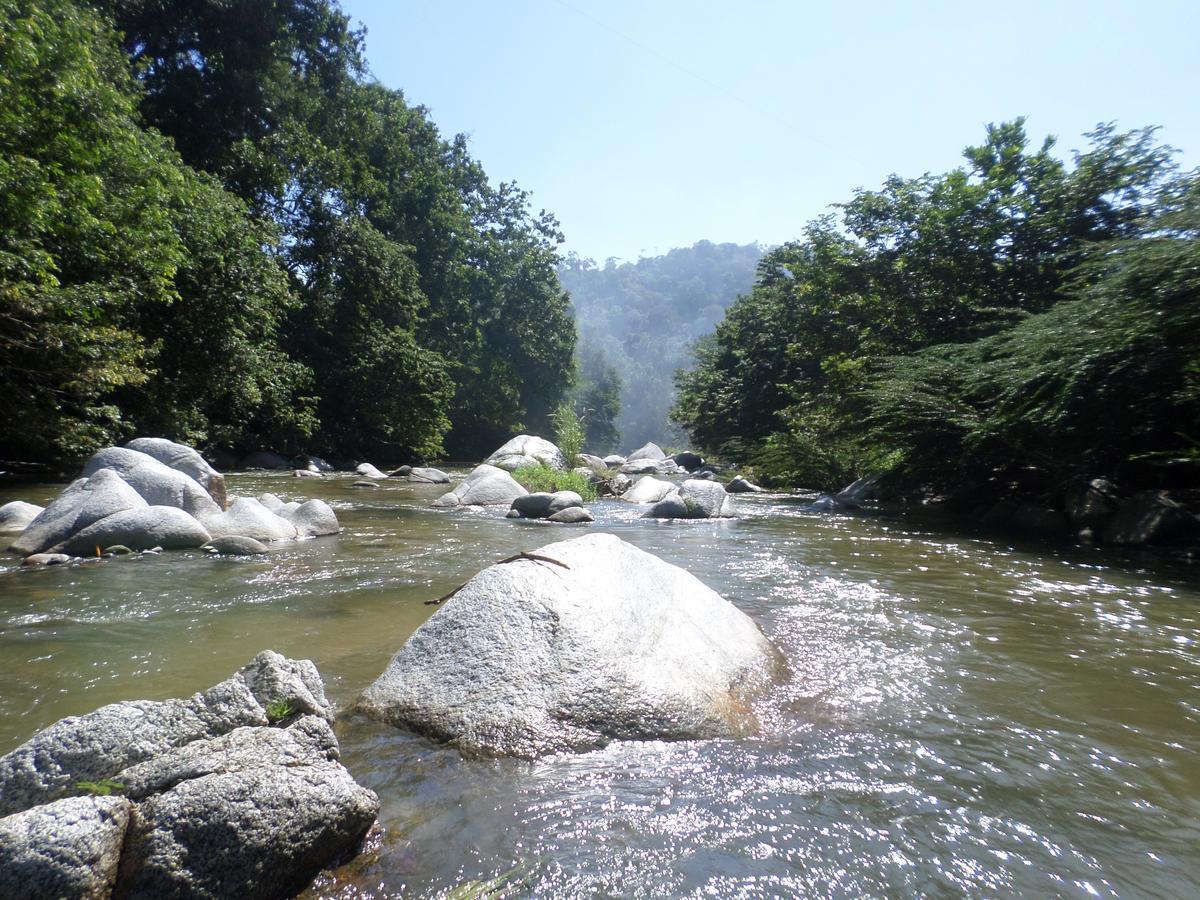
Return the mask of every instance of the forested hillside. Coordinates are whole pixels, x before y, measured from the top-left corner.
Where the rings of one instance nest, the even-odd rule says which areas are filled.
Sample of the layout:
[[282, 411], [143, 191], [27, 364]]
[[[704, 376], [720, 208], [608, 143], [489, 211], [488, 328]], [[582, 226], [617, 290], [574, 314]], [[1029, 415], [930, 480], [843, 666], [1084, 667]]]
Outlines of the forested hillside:
[[[592, 357], [591, 371], [606, 364], [616, 371], [621, 383], [620, 412], [615, 421], [622, 445], [627, 449], [652, 441], [668, 444], [684, 440], [683, 434], [667, 420], [674, 398], [673, 374], [690, 359], [690, 343], [710, 331], [736, 297], [750, 289], [763, 250], [757, 245], [716, 244], [703, 240], [688, 248], [673, 249], [664, 255], [621, 264], [611, 259], [601, 268], [593, 261], [570, 254], [559, 268], [560, 280], [571, 296], [582, 348]], [[585, 383], [590, 368], [585, 365]]]
[[0, 0], [0, 374], [10, 419], [0, 435], [0, 458], [48, 462], [69, 460], [135, 433], [159, 435], [210, 448], [300, 450], [389, 460], [443, 453], [478, 454], [521, 428], [539, 428], [570, 387], [575, 334], [565, 294], [554, 275], [560, 234], [553, 216], [531, 211], [527, 195], [513, 184], [492, 184], [460, 138], [443, 138], [425, 110], [372, 80], [364, 64], [363, 41], [333, 0], [290, 0], [266, 5], [248, 0], [106, 0], [96, 5], [60, 0]]
[[1195, 173], [1180, 173], [1151, 129], [1123, 133], [1106, 125], [1087, 135], [1088, 146], [1064, 163], [1049, 140], [1031, 148], [1021, 120], [989, 128], [983, 144], [965, 150], [966, 165], [941, 175], [888, 179], [879, 190], [860, 190], [832, 216], [810, 223], [801, 238], [768, 254], [754, 289], [731, 308], [713, 336], [700, 344], [694, 368], [680, 375], [676, 418], [703, 448], [757, 466], [780, 482], [836, 487], [866, 472], [883, 472], [892, 492], [978, 501], [1015, 494], [1053, 502], [1077, 478], [1107, 476], [1129, 485], [1159, 486], [1200, 480], [1200, 184]]

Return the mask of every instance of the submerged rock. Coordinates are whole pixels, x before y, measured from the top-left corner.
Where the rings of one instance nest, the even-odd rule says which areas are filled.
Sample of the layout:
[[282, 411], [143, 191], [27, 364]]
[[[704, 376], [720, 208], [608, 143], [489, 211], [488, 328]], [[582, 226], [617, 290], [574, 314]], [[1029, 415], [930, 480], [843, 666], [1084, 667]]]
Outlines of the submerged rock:
[[488, 457], [483, 463], [511, 472], [523, 466], [543, 464], [557, 471], [566, 471], [569, 467], [568, 462], [560, 449], [550, 441], [540, 437], [529, 435], [518, 435], [507, 442]]
[[486, 568], [453, 595], [401, 648], [380, 678], [365, 691], [358, 705], [371, 717], [447, 740], [468, 753], [525, 756], [598, 747], [613, 739], [686, 739], [742, 734], [758, 727], [745, 698], [775, 674], [780, 657], [752, 620], [689, 573], [606, 533], [550, 544], [525, 557]]
[[454, 489], [433, 502], [434, 507], [453, 507], [461, 505], [492, 505], [511, 504], [513, 500], [528, 493], [526, 489], [514, 480], [508, 472], [488, 464], [482, 464], [477, 467]]
[[243, 556], [258, 555], [268, 553], [270, 549], [262, 542], [250, 537], [233, 535], [214, 538], [200, 548], [216, 555]]

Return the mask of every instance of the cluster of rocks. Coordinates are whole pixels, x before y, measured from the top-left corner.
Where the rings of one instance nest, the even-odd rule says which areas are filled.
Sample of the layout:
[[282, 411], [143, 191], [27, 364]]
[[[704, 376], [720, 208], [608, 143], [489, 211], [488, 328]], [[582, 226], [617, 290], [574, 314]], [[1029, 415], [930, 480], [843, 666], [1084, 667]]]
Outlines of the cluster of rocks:
[[512, 502], [507, 518], [541, 519], [560, 524], [580, 524], [594, 521], [593, 514], [584, 507], [582, 497], [576, 492], [565, 490], [556, 492], [535, 492], [516, 497]]
[[[726, 486], [714, 481], [715, 469], [706, 466], [702, 457], [688, 450], [669, 457], [652, 442], [626, 457], [612, 456], [604, 458], [584, 453], [572, 462], [583, 463], [573, 471], [589, 479], [600, 495], [651, 506], [644, 517], [670, 519], [722, 518], [734, 515], [727, 493], [758, 492], [762, 489], [737, 476]], [[436, 507], [509, 505], [509, 518], [540, 519], [558, 523], [587, 523], [595, 520], [577, 493], [568, 491], [530, 493], [508, 474], [526, 465], [541, 464], [563, 472], [569, 463], [559, 448], [543, 438], [522, 434], [506, 443], [455, 487], [432, 503]], [[680, 485], [656, 476], [690, 473], [690, 477]]]
[[468, 754], [530, 756], [595, 748], [615, 739], [695, 739], [746, 734], [759, 728], [750, 700], [783, 671], [780, 654], [750, 618], [690, 574], [609, 534], [592, 534], [572, 540], [553, 543], [490, 566], [453, 593], [436, 613], [409, 638], [380, 677], [363, 694], [358, 705], [370, 717], [442, 739]]
[[80, 476], [44, 509], [20, 502], [0, 508], [0, 521], [22, 527], [8, 547], [32, 564], [61, 562], [74, 557], [92, 556], [115, 547], [125, 551], [208, 548], [223, 552], [266, 552], [265, 543], [338, 533], [339, 527], [334, 511], [323, 500], [285, 503], [269, 493], [258, 497], [227, 497], [224, 477], [190, 447], [157, 438], [137, 438], [123, 447], [108, 447], [90, 457]]
[[375, 794], [356, 783], [339, 761], [339, 746], [331, 726], [333, 716], [316, 666], [266, 650], [230, 679], [184, 700], [116, 702], [83, 716], [61, 719], [0, 760], [0, 896], [30, 898], [89, 897], [289, 897], [304, 888], [319, 870], [354, 852], [375, 821], [380, 807]]

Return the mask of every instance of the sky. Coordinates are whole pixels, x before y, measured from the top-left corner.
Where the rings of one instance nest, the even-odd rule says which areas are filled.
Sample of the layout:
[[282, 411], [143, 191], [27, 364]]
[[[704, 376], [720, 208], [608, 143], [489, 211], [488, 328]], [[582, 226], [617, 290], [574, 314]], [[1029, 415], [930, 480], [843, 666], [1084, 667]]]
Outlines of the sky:
[[366, 28], [367, 57], [374, 77], [425, 108], [446, 137], [461, 132], [493, 182], [514, 181], [531, 193], [533, 206], [555, 213], [567, 238], [563, 248], [597, 260], [633, 260], [702, 241], [774, 244], [800, 237], [804, 224], [861, 187], [877, 187], [891, 172], [913, 177], [958, 166], [962, 148], [981, 142], [986, 125], [1024, 115], [1032, 141], [1055, 134], [1062, 157], [1088, 145], [1084, 134], [1100, 122], [1115, 121], [1121, 129], [1160, 125], [1159, 138], [1182, 151], [1179, 161], [1186, 169], [1200, 165], [1200, 0], [969, 3], [965, 2], [821, 2], [670, 0], [454, 0], [341, 0], [344, 11]]

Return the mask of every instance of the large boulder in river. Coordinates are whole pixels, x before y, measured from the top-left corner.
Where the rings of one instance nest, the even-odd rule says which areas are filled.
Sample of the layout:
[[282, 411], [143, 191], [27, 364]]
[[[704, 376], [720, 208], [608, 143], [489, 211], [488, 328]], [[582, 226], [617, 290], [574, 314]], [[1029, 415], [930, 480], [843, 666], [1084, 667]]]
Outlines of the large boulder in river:
[[364, 462], [355, 467], [355, 473], [363, 477], [375, 479], [383, 479], [389, 476], [370, 463]]
[[[110, 704], [87, 715], [60, 720], [0, 760], [0, 838], [0, 896], [289, 897], [300, 891], [319, 869], [353, 851], [377, 817], [377, 797], [357, 784], [341, 764], [320, 677], [312, 664], [265, 651], [230, 679], [188, 700]], [[81, 782], [120, 789], [122, 797], [61, 797], [79, 791]], [[20, 875], [20, 891], [8, 891], [5, 878]]]
[[200, 522], [178, 508], [166, 506], [146, 506], [127, 510], [106, 517], [75, 533], [65, 541], [51, 548], [52, 552], [81, 556], [94, 554], [97, 548], [103, 549], [116, 545], [126, 546], [132, 550], [165, 549], [195, 549], [209, 541], [212, 536]]
[[507, 442], [487, 458], [483, 463], [511, 472], [524, 466], [543, 464], [557, 471], [565, 471], [569, 468], [568, 462], [560, 449], [551, 442], [540, 437], [529, 435], [518, 435]]
[[621, 474], [632, 475], [657, 474], [664, 473], [668, 470], [674, 468], [674, 463], [663, 460], [645, 459], [631, 460], [622, 465], [619, 470]]
[[132, 509], [145, 509], [148, 505], [145, 499], [114, 470], [102, 469], [88, 477], [75, 480], [38, 515], [12, 543], [9, 548], [23, 555], [39, 553], [61, 544], [80, 531], [109, 516]]
[[664, 497], [643, 514], [643, 518], [686, 519], [721, 518], [733, 517], [732, 504], [724, 488], [720, 483], [708, 480], [690, 479], [683, 483], [678, 490]]
[[1167, 544], [1178, 541], [1195, 540], [1200, 534], [1200, 519], [1163, 491], [1148, 490], [1134, 494], [1123, 501], [1103, 530], [1102, 537], [1104, 543], [1135, 546]]
[[636, 480], [631, 487], [620, 495], [620, 499], [630, 502], [639, 503], [656, 503], [677, 489], [676, 485], [671, 482], [659, 479], [649, 475], [645, 475]]
[[591, 472], [603, 475], [607, 473], [608, 467], [602, 458], [590, 454], [582, 453], [578, 455], [578, 460]]
[[405, 643], [384, 672], [363, 694], [359, 706], [371, 717], [449, 741], [466, 753], [531, 757], [552, 752], [595, 748], [613, 739], [685, 739], [735, 735], [753, 731], [758, 726], [746, 700], [776, 673], [779, 655], [752, 620], [690, 574], [609, 534], [597, 534], [547, 545], [520, 558], [486, 568], [461, 588]]
[[663, 461], [667, 459], [665, 452], [657, 445], [651, 442], [629, 454], [626, 460], [627, 463], [642, 460]]
[[82, 476], [88, 477], [102, 469], [110, 469], [116, 472], [151, 505], [176, 507], [195, 517], [201, 517], [221, 512], [222, 507], [213, 500], [206, 488], [193, 478], [139, 451], [120, 447], [109, 447], [96, 452], [83, 467]]
[[512, 501], [511, 510], [517, 513], [519, 517], [536, 519], [547, 518], [566, 509], [583, 506], [582, 497], [576, 492], [564, 490], [555, 492], [534, 492], [516, 498]]
[[212, 537], [241, 536], [265, 542], [294, 539], [297, 535], [297, 529], [288, 519], [270, 509], [257, 499], [246, 497], [235, 497], [226, 511], [205, 518], [201, 521]]
[[160, 438], [137, 438], [124, 445], [129, 449], [143, 453], [190, 477], [203, 486], [215, 502], [223, 508], [228, 504], [224, 477], [194, 449], [188, 446]]
[[282, 514], [296, 529], [297, 537], [313, 537], [337, 534], [341, 529], [334, 510], [325, 501], [318, 499], [311, 499]]
[[482, 464], [477, 467], [454, 489], [433, 502], [434, 507], [453, 507], [461, 505], [492, 505], [511, 504], [514, 499], [529, 493], [524, 487], [516, 482], [508, 472], [488, 464]]
[[24, 501], [11, 501], [0, 506], [0, 534], [20, 534], [43, 511], [43, 507]]

